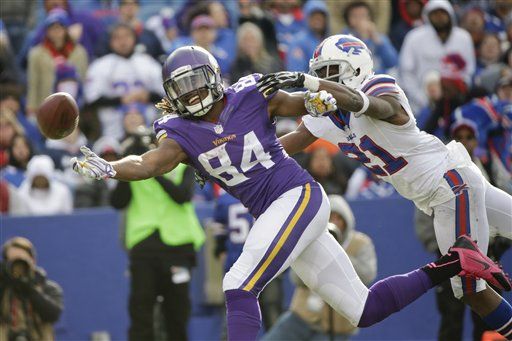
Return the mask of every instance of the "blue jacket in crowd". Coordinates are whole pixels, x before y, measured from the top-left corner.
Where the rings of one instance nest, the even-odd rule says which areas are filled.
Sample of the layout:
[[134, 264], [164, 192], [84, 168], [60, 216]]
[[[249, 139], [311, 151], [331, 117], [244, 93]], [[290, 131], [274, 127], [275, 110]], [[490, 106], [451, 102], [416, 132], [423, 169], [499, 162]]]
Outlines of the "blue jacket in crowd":
[[321, 12], [325, 14], [326, 18], [326, 31], [323, 37], [319, 37], [308, 27], [304, 29], [299, 33], [297, 35], [289, 45], [289, 50], [286, 57], [286, 64], [287, 70], [307, 72], [309, 69], [309, 61], [312, 56], [315, 49], [321, 42], [325, 38], [329, 35], [328, 31], [329, 23], [329, 13], [327, 7], [323, 1], [313, 0], [306, 3], [304, 7], [305, 20], [307, 20], [312, 13], [317, 12]]

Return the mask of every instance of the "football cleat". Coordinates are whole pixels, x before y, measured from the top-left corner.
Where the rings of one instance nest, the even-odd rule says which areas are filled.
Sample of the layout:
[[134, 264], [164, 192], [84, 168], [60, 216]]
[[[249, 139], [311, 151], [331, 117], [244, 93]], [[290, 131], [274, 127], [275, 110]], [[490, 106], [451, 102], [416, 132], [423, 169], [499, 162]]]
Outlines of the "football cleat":
[[509, 277], [498, 264], [494, 262], [488, 257], [481, 252], [475, 242], [471, 238], [466, 235], [463, 235], [458, 238], [453, 246], [449, 250], [448, 252], [457, 252], [462, 270], [459, 276], [467, 276], [477, 278], [482, 278], [494, 286], [503, 290], [508, 291], [512, 290], [512, 282]]

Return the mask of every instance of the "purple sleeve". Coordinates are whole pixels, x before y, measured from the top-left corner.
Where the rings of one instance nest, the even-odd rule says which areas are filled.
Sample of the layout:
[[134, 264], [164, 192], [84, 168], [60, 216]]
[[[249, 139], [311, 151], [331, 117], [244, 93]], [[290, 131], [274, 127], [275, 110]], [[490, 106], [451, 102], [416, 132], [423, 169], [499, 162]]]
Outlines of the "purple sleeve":
[[171, 128], [170, 123], [172, 120], [178, 118], [178, 115], [174, 114], [168, 114], [156, 120], [153, 124], [153, 129], [155, 133], [157, 141], [159, 141], [169, 136]]
[[261, 94], [256, 86], [257, 82], [264, 76], [258, 73], [254, 73], [240, 78], [240, 79], [229, 87], [226, 92], [229, 93], [233, 93], [237, 96], [243, 97], [247, 96], [251, 96], [251, 101], [264, 101], [268, 102], [276, 93], [271, 94], [267, 97], [265, 97]]

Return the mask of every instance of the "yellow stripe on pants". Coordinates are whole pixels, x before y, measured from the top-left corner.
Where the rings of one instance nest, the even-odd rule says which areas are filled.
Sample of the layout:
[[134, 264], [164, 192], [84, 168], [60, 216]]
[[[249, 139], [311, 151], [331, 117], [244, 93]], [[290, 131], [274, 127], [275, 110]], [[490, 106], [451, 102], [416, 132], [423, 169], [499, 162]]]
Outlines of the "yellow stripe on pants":
[[302, 215], [309, 202], [311, 191], [311, 187], [309, 183], [305, 185], [305, 195], [298, 209], [291, 220], [269, 256], [250, 280], [242, 290], [248, 291], [252, 290], [252, 289], [257, 282], [281, 249], [286, 240], [292, 231], [297, 222]]

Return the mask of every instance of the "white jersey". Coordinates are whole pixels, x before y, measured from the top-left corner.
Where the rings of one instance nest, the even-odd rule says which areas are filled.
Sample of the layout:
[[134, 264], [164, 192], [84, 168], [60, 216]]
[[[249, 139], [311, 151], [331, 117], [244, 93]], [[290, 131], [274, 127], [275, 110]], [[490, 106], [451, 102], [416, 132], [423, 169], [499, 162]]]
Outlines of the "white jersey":
[[[84, 94], [86, 102], [90, 103], [95, 101], [101, 97], [113, 98], [123, 96], [137, 89], [144, 89], [150, 92], [164, 94], [162, 85], [161, 68], [160, 64], [149, 55], [142, 53], [135, 53], [127, 58], [112, 53], [95, 60], [90, 66], [87, 72], [86, 82], [84, 88]], [[105, 106], [98, 109], [98, 115], [102, 128], [102, 135], [107, 136], [111, 136], [117, 139], [121, 139], [124, 135], [123, 120], [123, 112], [119, 106]], [[152, 122], [156, 117], [156, 111], [151, 104], [143, 114], [145, 114], [147, 122]]]
[[395, 97], [410, 117], [406, 124], [399, 126], [364, 115], [357, 117], [352, 113], [339, 110], [327, 116], [315, 118], [310, 116], [304, 116], [303, 121], [307, 129], [315, 136], [326, 140], [338, 146], [345, 155], [359, 161], [381, 179], [392, 184], [402, 196], [414, 202], [418, 208], [429, 214], [432, 207], [448, 200], [454, 196], [451, 190], [438, 190], [445, 172], [450, 169], [467, 165], [469, 156], [462, 145], [453, 143], [447, 146], [436, 137], [419, 130], [406, 96], [393, 77], [386, 75], [376, 75], [371, 77], [361, 85], [361, 90], [369, 96], [379, 97], [384, 95]]

